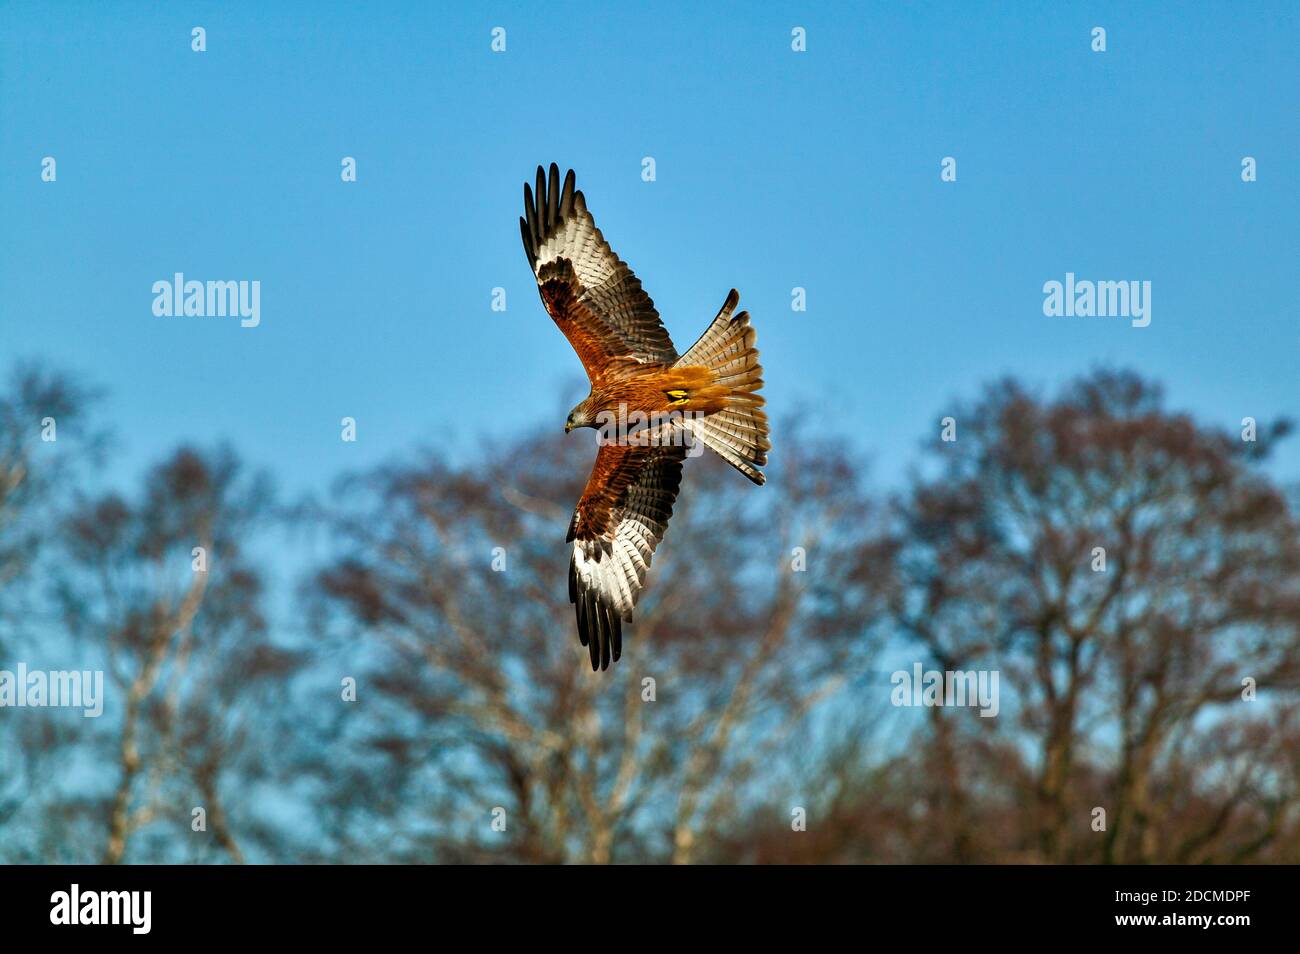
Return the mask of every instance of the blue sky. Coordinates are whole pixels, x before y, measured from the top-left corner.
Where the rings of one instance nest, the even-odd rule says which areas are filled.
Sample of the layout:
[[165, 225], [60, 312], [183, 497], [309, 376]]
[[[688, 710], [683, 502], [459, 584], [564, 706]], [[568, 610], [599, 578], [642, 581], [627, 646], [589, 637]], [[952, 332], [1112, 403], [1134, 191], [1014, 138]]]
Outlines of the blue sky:
[[[180, 442], [228, 440], [292, 491], [324, 488], [335, 475], [431, 443], [462, 460], [535, 424], [559, 441], [564, 412], [586, 392], [578, 362], [542, 310], [518, 240], [522, 182], [540, 161], [574, 167], [599, 226], [644, 282], [683, 351], [735, 286], [755, 319], [774, 415], [800, 407], [855, 442], [885, 485], [896, 481], [956, 398], [1007, 372], [1049, 388], [1098, 364], [1124, 364], [1166, 383], [1172, 403], [1226, 427], [1297, 411], [1300, 254], [1298, 15], [1294, 4], [578, 4], [216, 4], [6, 3], [0, 12], [0, 363], [39, 357], [107, 389], [99, 416], [119, 438], [109, 479], [129, 479]], [[1123, 319], [1044, 317], [1042, 285], [1070, 271], [1082, 278], [1152, 282], [1152, 325], [1138, 330]], [[154, 317], [152, 284], [179, 271], [194, 279], [261, 281], [261, 326], [243, 330], [235, 319]], [[1300, 474], [1300, 448], [1286, 446], [1274, 469], [1289, 480]], [[339, 441], [341, 417], [358, 419], [358, 443]], [[356, 157], [358, 182], [340, 181], [341, 157]], [[1241, 157], [1257, 158], [1258, 182], [1241, 182]], [[940, 181], [942, 157], [957, 158], [957, 182]], [[792, 287], [807, 288], [807, 312], [790, 311]], [[807, 28], [807, 52], [790, 50], [792, 27]], [[507, 312], [490, 310], [492, 287], [507, 289]], [[42, 157], [56, 157], [57, 182], [41, 181]], [[207, 52], [191, 51], [192, 27], [207, 29]], [[1107, 52], [1091, 51], [1092, 27], [1107, 29]], [[506, 53], [490, 51], [494, 26], [506, 28]], [[641, 181], [644, 156], [655, 157], [657, 181]]]

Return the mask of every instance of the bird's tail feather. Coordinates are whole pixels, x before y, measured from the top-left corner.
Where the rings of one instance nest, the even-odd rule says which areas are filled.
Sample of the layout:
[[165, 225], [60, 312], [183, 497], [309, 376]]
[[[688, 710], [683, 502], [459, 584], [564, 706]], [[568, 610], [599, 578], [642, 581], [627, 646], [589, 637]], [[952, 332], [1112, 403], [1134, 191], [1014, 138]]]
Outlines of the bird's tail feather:
[[765, 401], [758, 393], [763, 384], [759, 353], [755, 347], [756, 333], [750, 325], [748, 311], [732, 315], [739, 299], [738, 292], [733, 289], [716, 317], [700, 338], [676, 363], [675, 367], [704, 366], [714, 374], [713, 383], [728, 388], [723, 409], [686, 421], [684, 425], [693, 435], [756, 484], [764, 484], [765, 476], [758, 468], [766, 464], [770, 447], [767, 416], [761, 408]]

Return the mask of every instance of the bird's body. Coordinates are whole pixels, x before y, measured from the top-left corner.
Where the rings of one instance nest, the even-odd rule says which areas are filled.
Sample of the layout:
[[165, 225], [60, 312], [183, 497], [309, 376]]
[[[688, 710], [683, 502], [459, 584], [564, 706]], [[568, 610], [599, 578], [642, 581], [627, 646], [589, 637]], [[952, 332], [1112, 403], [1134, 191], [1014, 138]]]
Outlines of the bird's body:
[[716, 383], [709, 369], [701, 366], [674, 367], [666, 365], [619, 361], [591, 382], [591, 395], [576, 408], [596, 419], [603, 413], [612, 414], [635, 409], [655, 417], [663, 417], [673, 414], [708, 414], [723, 410], [731, 389]]
[[760, 389], [763, 381], [748, 313], [732, 314], [740, 298], [734, 288], [702, 337], [684, 354], [678, 356], [651, 300], [632, 271], [613, 253], [590, 216], [571, 170], [561, 188], [557, 165], [551, 164], [549, 180], [539, 166], [535, 192], [525, 183], [525, 217], [520, 220], [523, 241], [545, 307], [577, 352], [591, 381], [591, 393], [570, 412], [564, 428], [595, 427], [602, 433], [595, 466], [576, 507], [567, 538], [574, 545], [569, 570], [569, 600], [575, 604], [580, 641], [589, 649], [593, 669], [605, 668], [621, 654], [622, 621], [630, 621], [655, 548], [665, 532], [680, 483], [682, 461], [695, 441], [716, 452], [757, 485], [766, 480], [760, 470], [770, 445]]

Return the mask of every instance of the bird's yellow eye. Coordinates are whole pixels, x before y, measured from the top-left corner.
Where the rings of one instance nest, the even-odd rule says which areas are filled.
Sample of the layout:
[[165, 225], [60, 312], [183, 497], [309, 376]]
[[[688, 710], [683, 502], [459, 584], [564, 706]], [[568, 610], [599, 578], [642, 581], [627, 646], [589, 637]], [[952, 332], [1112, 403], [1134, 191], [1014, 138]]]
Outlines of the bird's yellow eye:
[[673, 399], [669, 405], [679, 405], [687, 403], [688, 397], [688, 392], [684, 390], [670, 390], [665, 392], [668, 397]]

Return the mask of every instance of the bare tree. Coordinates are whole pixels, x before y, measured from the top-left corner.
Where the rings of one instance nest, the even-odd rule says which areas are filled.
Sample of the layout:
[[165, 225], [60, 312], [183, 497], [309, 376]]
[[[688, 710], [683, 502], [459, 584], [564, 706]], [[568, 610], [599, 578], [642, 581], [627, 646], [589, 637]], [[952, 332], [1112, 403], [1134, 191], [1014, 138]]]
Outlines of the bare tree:
[[7, 393], [0, 393], [0, 640], [16, 632], [34, 608], [30, 600], [18, 600], [31, 594], [18, 588], [36, 565], [60, 504], [66, 503], [68, 492], [85, 467], [94, 465], [103, 450], [103, 437], [84, 428], [85, 405], [94, 397], [64, 377], [32, 366], [20, 366], [12, 372]]
[[[650, 858], [689, 863], [785, 758], [799, 750], [809, 709], [837, 693], [872, 656], [883, 599], [871, 580], [851, 578], [854, 557], [877, 522], [852, 461], [837, 447], [786, 434], [779, 441], [783, 463], [768, 486], [757, 491], [711, 460], [687, 461], [682, 493], [621, 661], [608, 673], [592, 673], [575, 636], [572, 607], [567, 603], [565, 528], [592, 455], [574, 442], [539, 442], [498, 452], [480, 466], [454, 470], [432, 455], [415, 465], [388, 468], [346, 485], [338, 495], [341, 554], [319, 577], [321, 623], [354, 648], [344, 672], [363, 673], [352, 738], [366, 764], [382, 766], [391, 826], [394, 856], [410, 860], [607, 861]], [[365, 851], [360, 837], [338, 845], [341, 852]]]
[[[232, 452], [177, 451], [130, 494], [75, 494], [96, 445], [75, 412], [84, 399], [54, 377], [25, 372], [0, 402], [0, 648], [110, 673], [104, 718], [30, 709], [0, 718], [0, 855], [6, 860], [398, 862], [1294, 862], [1300, 860], [1300, 518], [1259, 464], [1287, 427], [1264, 428], [1253, 443], [1166, 409], [1158, 387], [1127, 373], [1094, 373], [1047, 400], [1005, 381], [956, 411], [958, 441], [930, 444], [930, 459], [890, 508], [876, 503], [847, 444], [778, 431], [770, 484], [755, 489], [710, 457], [686, 462], [682, 494], [618, 664], [592, 674], [567, 600], [565, 527], [592, 460], [579, 440], [510, 443], [450, 464], [439, 448], [342, 481], [327, 504], [299, 508], [300, 541], [258, 551], [278, 522], [265, 481], [245, 473]], [[936, 669], [999, 670], [1002, 711], [992, 719], [965, 708], [895, 709], [882, 661], [906, 658]], [[265, 619], [262, 564], [278, 554], [301, 579], [300, 617]], [[57, 419], [59, 443], [40, 440], [45, 417]]]
[[[919, 483], [906, 500], [895, 617], [928, 659], [942, 669], [999, 669], [1014, 698], [992, 747], [1018, 768], [1004, 776], [1023, 783], [1031, 836], [1002, 850], [1049, 860], [1161, 861], [1205, 853], [1208, 839], [1187, 840], [1169, 829], [1177, 799], [1218, 800], [1211, 814], [1224, 813], [1221, 834], [1235, 813], [1254, 814], [1265, 800], [1275, 802], [1274, 823], [1295, 827], [1295, 783], [1284, 783], [1269, 760], [1256, 759], [1239, 786], [1222, 788], [1223, 759], [1188, 772], [1187, 752], [1213, 727], [1230, 734], [1247, 731], [1295, 700], [1300, 684], [1300, 523], [1283, 494], [1253, 464], [1287, 428], [1279, 424], [1253, 444], [1163, 409], [1160, 389], [1128, 373], [1097, 373], [1073, 385], [1056, 401], [1040, 402], [1012, 381], [990, 389], [982, 401], [957, 413], [958, 441], [938, 444], [939, 476]], [[950, 832], [952, 854], [964, 858], [978, 823], [965, 807], [972, 799], [988, 801], [966, 784], [981, 776], [973, 743], [993, 730], [981, 721], [936, 708], [925, 753], [946, 795], [936, 827]], [[1091, 831], [1093, 807], [1106, 809], [1105, 834]], [[1260, 702], [1243, 701], [1245, 679], [1260, 687]], [[1016, 742], [1031, 744], [1033, 757], [1022, 761], [1013, 756]], [[1192, 790], [1161, 784], [1175, 776]], [[1233, 857], [1239, 843], [1215, 857]]]
[[[0, 668], [11, 667], [16, 660], [44, 660], [49, 646], [42, 638], [41, 624], [49, 612], [41, 582], [45, 575], [50, 531], [78, 481], [98, 460], [103, 447], [103, 437], [87, 428], [85, 409], [94, 396], [62, 376], [30, 365], [15, 367], [0, 397]], [[42, 857], [39, 845], [40, 781], [51, 776], [73, 740], [73, 728], [66, 720], [48, 719], [41, 712], [7, 712], [0, 720], [0, 857], [15, 861], [33, 861]]]
[[[222, 778], [244, 743], [246, 718], [256, 716], [257, 694], [263, 681], [284, 679], [293, 667], [292, 659], [270, 647], [259, 607], [261, 584], [243, 549], [243, 541], [255, 519], [264, 512], [268, 494], [261, 480], [243, 478], [237, 460], [227, 450], [206, 455], [184, 448], [149, 473], [137, 502], [112, 494], [83, 502], [66, 522], [66, 566], [59, 577], [65, 626], [86, 655], [103, 653], [113, 689], [106, 714], [114, 718], [114, 728], [98, 742], [111, 750], [119, 774], [102, 809], [106, 820], [102, 861], [113, 864], [127, 859], [134, 835], [165, 828], [171, 840], [197, 827], [207, 831], [228, 859], [244, 859], [230, 821]], [[202, 846], [207, 840], [196, 835], [189, 843]], [[212, 853], [199, 849], [181, 857]]]

